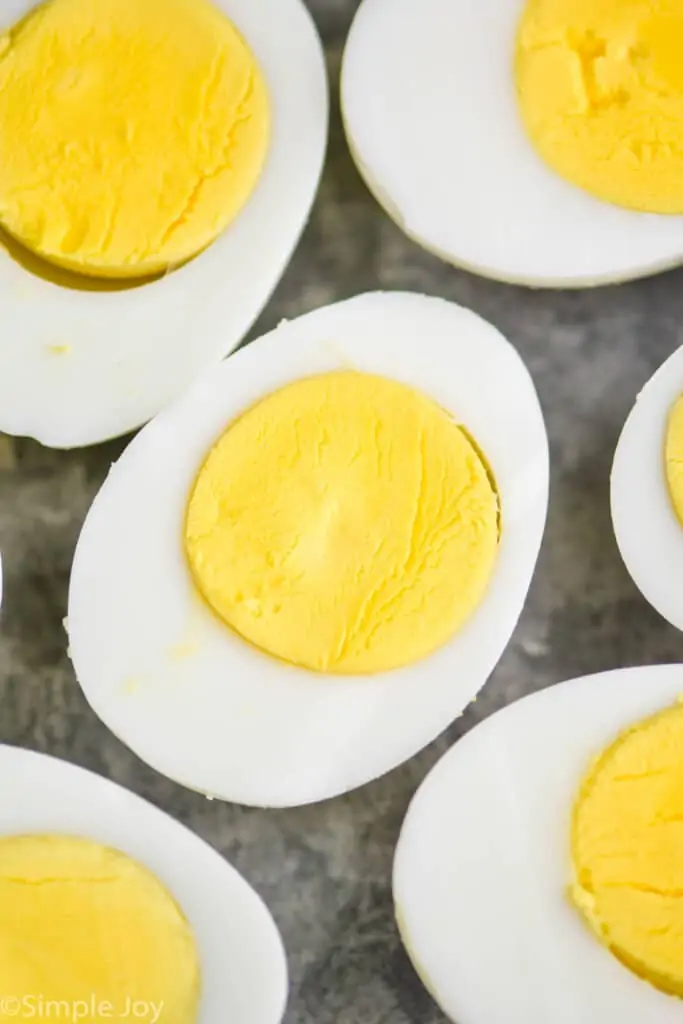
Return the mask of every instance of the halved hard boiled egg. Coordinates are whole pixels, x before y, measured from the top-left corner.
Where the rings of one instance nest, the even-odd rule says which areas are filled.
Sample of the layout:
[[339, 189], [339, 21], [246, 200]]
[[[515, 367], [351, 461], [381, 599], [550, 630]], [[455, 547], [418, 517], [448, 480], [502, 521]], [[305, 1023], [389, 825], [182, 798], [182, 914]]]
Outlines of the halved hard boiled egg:
[[363, 178], [385, 210], [410, 237], [445, 260], [493, 278], [537, 286], [577, 287], [638, 277], [678, 263], [683, 259], [683, 210], [680, 180], [683, 26], [671, 3], [621, 0], [597, 4], [584, 0], [487, 0], [459, 4], [446, 0], [363, 0], [356, 14], [344, 54], [341, 83], [343, 114], [350, 146]]
[[327, 85], [321, 41], [301, 0], [157, 0], [141, 5], [129, 0], [51, 0], [35, 8], [17, 0], [0, 0], [0, 139], [5, 155], [0, 173], [0, 297], [3, 313], [0, 335], [0, 432], [34, 437], [46, 445], [63, 448], [92, 444], [139, 427], [181, 392], [203, 369], [235, 348], [257, 316], [284, 269], [308, 215], [322, 168], [327, 132]]
[[662, 365], [642, 389], [625, 423], [615, 453], [611, 477], [611, 510], [616, 539], [626, 567], [643, 595], [662, 616], [679, 629], [683, 629], [683, 603], [680, 584], [683, 577], [683, 479], [680, 474], [683, 463], [683, 423], [681, 418], [683, 387], [683, 348], [679, 348]]
[[59, 1005], [61, 1015], [80, 1020], [137, 1019], [152, 1024], [211, 1024], [228, 1019], [235, 1024], [279, 1024], [284, 1014], [288, 986], [285, 953], [276, 925], [261, 899], [244, 879], [210, 847], [164, 813], [114, 783], [70, 764], [32, 752], [0, 745], [0, 775], [4, 796], [0, 813], [0, 919], [4, 941], [0, 950], [1, 1016], [47, 1018]]
[[100, 718], [149, 765], [191, 788], [238, 803], [271, 806], [306, 804], [350, 790], [390, 770], [426, 745], [462, 711], [485, 682], [510, 637], [525, 600], [540, 545], [548, 503], [548, 449], [543, 417], [530, 376], [517, 353], [495, 328], [472, 313], [440, 299], [405, 293], [368, 293], [286, 322], [212, 371], [142, 431], [116, 463], [91, 507], [77, 546], [70, 585], [68, 625], [71, 658], [85, 695]]
[[683, 760], [681, 756], [683, 667], [673, 665], [620, 670], [568, 682], [523, 699], [490, 717], [455, 744], [425, 779], [410, 806], [397, 847], [393, 883], [397, 921], [405, 946], [424, 983], [450, 1020], [471, 1024], [577, 1024], [625, 1023], [672, 1024], [680, 1018], [680, 1002], [673, 994], [683, 986], [683, 936], [680, 899]]

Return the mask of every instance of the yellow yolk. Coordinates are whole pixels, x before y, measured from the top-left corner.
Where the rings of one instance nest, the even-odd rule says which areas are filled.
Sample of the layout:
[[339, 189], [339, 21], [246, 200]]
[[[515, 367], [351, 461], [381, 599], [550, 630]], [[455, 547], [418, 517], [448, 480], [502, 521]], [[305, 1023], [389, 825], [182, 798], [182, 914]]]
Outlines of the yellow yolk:
[[259, 402], [228, 428], [208, 456], [193, 487], [186, 516], [185, 545], [196, 586], [214, 611], [243, 637], [266, 652], [309, 669], [335, 673], [371, 673], [406, 665], [436, 650], [462, 626], [482, 598], [494, 565], [498, 544], [498, 499], [487, 469], [468, 435], [436, 403], [412, 388], [377, 376], [350, 371], [330, 373], [292, 383]]
[[60, 836], [41, 835], [0, 838], [0, 994], [0, 1020], [41, 1015], [40, 1006], [62, 1007], [61, 1018], [76, 1021], [122, 1020], [137, 1002], [140, 1019], [149, 1024], [191, 1024], [196, 1020], [200, 987], [200, 972], [194, 940], [188, 923], [168, 892], [148, 870], [119, 852], [82, 839]]
[[[177, 904], [150, 871], [121, 853], [85, 840], [59, 836], [25, 836], [0, 839], [0, 993], [9, 999], [29, 1000], [21, 1012], [6, 1015], [39, 1017], [38, 1002], [67, 1005], [73, 1012], [62, 1017], [82, 1021], [121, 1020], [136, 1001], [147, 1008], [145, 1024], [192, 1024], [197, 1018], [200, 990], [200, 970], [194, 937]], [[0, 999], [0, 1020], [5, 1020]], [[87, 1015], [82, 1007], [87, 1000]]]
[[49, 0], [0, 38], [0, 225], [27, 248], [47, 260], [84, 274], [107, 277], [143, 276], [171, 268], [205, 249], [233, 219], [253, 191], [265, 160], [269, 131], [269, 106], [264, 81], [248, 46], [228, 20], [205, 0]]
[[574, 811], [572, 843], [575, 878], [572, 894], [575, 903], [599, 939], [629, 968], [664, 992], [683, 996], [683, 706], [675, 706], [637, 725], [618, 738], [594, 764], [582, 784]]
[[683, 523], [683, 395], [674, 404], [669, 413], [665, 442], [665, 472], [670, 498], [679, 522]]
[[517, 40], [516, 67], [517, 88], [522, 117], [533, 145], [552, 168], [569, 181], [605, 201], [636, 210], [670, 214], [683, 214], [683, 7], [680, 0], [528, 0]]

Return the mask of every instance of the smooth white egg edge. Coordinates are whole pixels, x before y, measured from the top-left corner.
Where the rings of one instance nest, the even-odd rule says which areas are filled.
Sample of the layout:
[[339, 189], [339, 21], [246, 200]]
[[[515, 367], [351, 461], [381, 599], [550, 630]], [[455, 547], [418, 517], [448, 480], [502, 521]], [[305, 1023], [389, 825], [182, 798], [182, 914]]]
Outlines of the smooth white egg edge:
[[[402, 293], [377, 293], [360, 296], [286, 323], [215, 369], [190, 393], [141, 432], [111, 472], [88, 514], [75, 554], [69, 600], [70, 649], [76, 673], [90, 704], [111, 730], [154, 768], [191, 788], [239, 803], [272, 806], [309, 803], [352, 789], [395, 767], [427, 744], [459, 714], [485, 682], [508, 641], [524, 603], [538, 553], [547, 510], [548, 452], [544, 422], [531, 378], [514, 348], [491, 326], [477, 316], [443, 300]], [[182, 553], [182, 524], [188, 491], [207, 450], [232, 418], [263, 395], [301, 376], [349, 366], [394, 377], [424, 390], [465, 423], [486, 454], [501, 492], [503, 528], [497, 564], [486, 596], [465, 629], [432, 657], [402, 670], [373, 677], [327, 677], [285, 665], [247, 646], [208, 611], [193, 591]]]
[[[5, 780], [0, 816], [0, 835], [50, 833], [80, 836], [112, 847], [132, 857], [152, 871], [175, 898], [192, 927], [197, 942], [202, 974], [202, 996], [198, 1024], [218, 1024], [229, 1019], [231, 1024], [279, 1024], [284, 1014], [288, 985], [286, 957], [280, 934], [265, 904], [243, 877], [209, 845], [157, 808], [114, 783], [68, 763], [30, 751], [0, 745], [0, 776]], [[9, 993], [2, 995], [24, 997], [24, 993]]]
[[359, 171], [386, 212], [414, 240], [443, 259], [489, 278], [537, 287], [585, 287], [645, 276], [675, 266], [683, 260], [683, 219], [634, 213], [599, 201], [568, 184], [543, 164], [527, 139], [517, 110], [513, 72], [514, 40], [524, 0], [481, 0], [475, 4], [454, 4], [446, 0], [426, 0], [417, 7], [409, 0], [363, 0], [356, 14], [343, 54], [341, 97], [346, 133]]
[[624, 968], [591, 934], [565, 896], [570, 879], [569, 834], [571, 809], [578, 785], [591, 760], [625, 728], [675, 701], [683, 691], [683, 665], [670, 665], [618, 670], [573, 680], [525, 698], [494, 714], [456, 743], [428, 774], [409, 807], [395, 854], [393, 884], [396, 912], [405, 946], [425, 984], [446, 1014], [459, 1024], [595, 1024], [618, 1020], [622, 1024], [672, 1024], [680, 1019], [680, 1002], [659, 992]]
[[627, 569], [642, 594], [662, 616], [679, 629], [683, 629], [683, 599], [681, 591], [683, 576], [683, 527], [676, 518], [668, 492], [665, 474], [664, 454], [667, 419], [672, 405], [683, 392], [683, 346], [665, 361], [641, 391], [624, 425], [615, 453], [611, 476], [611, 508], [616, 540]]
[[[213, 0], [246, 37], [267, 79], [272, 109], [272, 140], [265, 168], [253, 195], [232, 225], [201, 256], [161, 280], [132, 290], [98, 293], [68, 290], [32, 275], [0, 251], [0, 301], [4, 312], [0, 345], [0, 432], [30, 436], [51, 447], [66, 448], [97, 443], [139, 427], [186, 388], [207, 365], [220, 359], [237, 346], [262, 309], [285, 268], [308, 217], [321, 174], [327, 140], [328, 88], [322, 45], [310, 15], [301, 0]], [[0, 0], [0, 24], [11, 24], [34, 4], [13, 0]], [[69, 345], [68, 352], [55, 353], [50, 346]]]

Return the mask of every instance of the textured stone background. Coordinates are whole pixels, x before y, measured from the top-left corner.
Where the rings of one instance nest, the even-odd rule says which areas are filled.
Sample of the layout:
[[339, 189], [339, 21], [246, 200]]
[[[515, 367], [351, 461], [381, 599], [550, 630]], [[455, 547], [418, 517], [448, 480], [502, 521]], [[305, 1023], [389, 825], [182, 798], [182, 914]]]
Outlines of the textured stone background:
[[51, 452], [28, 440], [0, 449], [0, 545], [5, 559], [6, 588], [0, 635], [0, 740], [55, 754], [113, 778], [175, 815], [225, 854], [265, 897], [281, 927], [289, 953], [292, 988], [287, 1024], [437, 1024], [443, 1020], [415, 976], [401, 948], [392, 919], [389, 878], [393, 847], [410, 795], [442, 751], [482, 717], [519, 696], [577, 674], [625, 665], [683, 660], [683, 637], [663, 622], [639, 596], [621, 564], [611, 530], [608, 502], [609, 468], [618, 433], [637, 391], [657, 365], [679, 344], [683, 310], [683, 270], [634, 284], [581, 293], [533, 292], [483, 281], [440, 264], [401, 236], [364, 190], [346, 149], [337, 112], [336, 82], [342, 46], [357, 0], [309, 0], [326, 43], [333, 89], [333, 117], [328, 165], [312, 219], [289, 270], [252, 335], [321, 304], [372, 288], [421, 290], [454, 299], [489, 318], [518, 345], [535, 378], [546, 415], [552, 450], [551, 506], [543, 550], [527, 606], [513, 640], [477, 704], [431, 748], [389, 776], [346, 797], [301, 810], [266, 812], [210, 803], [156, 776], [112, 737], [87, 708], [66, 657], [63, 627], [71, 555], [88, 505], [124, 441], [74, 453]]

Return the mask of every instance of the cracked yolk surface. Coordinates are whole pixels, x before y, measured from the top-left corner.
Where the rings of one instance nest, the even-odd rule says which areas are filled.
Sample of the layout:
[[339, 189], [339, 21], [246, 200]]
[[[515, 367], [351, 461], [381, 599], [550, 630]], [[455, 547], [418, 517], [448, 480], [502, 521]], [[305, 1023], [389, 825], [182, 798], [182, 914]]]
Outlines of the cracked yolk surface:
[[265, 160], [269, 134], [269, 106], [264, 80], [245, 41], [222, 14], [205, 0], [48, 0], [0, 38], [0, 225], [23, 245], [45, 259], [81, 273], [105, 277], [145, 276], [179, 265], [209, 245], [234, 218], [255, 187]]
[[532, 143], [548, 164], [564, 178], [602, 200], [640, 211], [674, 214], [683, 213], [683, 7], [680, 0], [528, 0], [517, 38], [516, 67], [517, 90], [522, 117]]
[[680, 396], [671, 408], [668, 416], [665, 443], [665, 470], [668, 489], [671, 501], [676, 515], [680, 523], [683, 524], [683, 396]]
[[626, 966], [664, 992], [683, 996], [683, 706], [676, 705], [626, 731], [598, 758], [581, 785], [573, 816], [572, 847], [575, 879], [572, 891], [574, 901], [596, 935]]
[[495, 562], [498, 544], [498, 498], [485, 464], [467, 434], [431, 399], [404, 384], [361, 372], [343, 371], [299, 380], [266, 397], [229, 426], [208, 456], [193, 487], [186, 516], [185, 545], [196, 586], [216, 613], [244, 638], [271, 655], [310, 669], [334, 673], [370, 673], [406, 665], [432, 652], [450, 638], [474, 611], [485, 590]]
[[148, 870], [119, 852], [87, 840], [54, 834], [0, 838], [0, 993], [0, 1020], [45, 1016], [39, 1011], [62, 1006], [64, 1018], [89, 1022], [122, 1020], [136, 1001], [148, 1012], [139, 1015], [149, 1024], [192, 1024], [196, 1019], [200, 988], [200, 972], [194, 939], [187, 921], [168, 892]]

